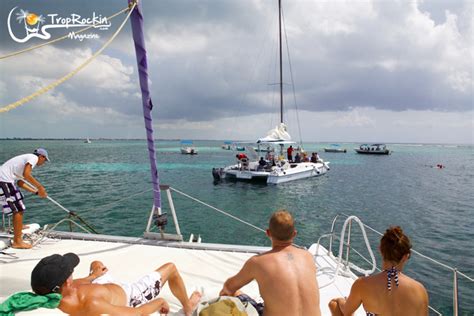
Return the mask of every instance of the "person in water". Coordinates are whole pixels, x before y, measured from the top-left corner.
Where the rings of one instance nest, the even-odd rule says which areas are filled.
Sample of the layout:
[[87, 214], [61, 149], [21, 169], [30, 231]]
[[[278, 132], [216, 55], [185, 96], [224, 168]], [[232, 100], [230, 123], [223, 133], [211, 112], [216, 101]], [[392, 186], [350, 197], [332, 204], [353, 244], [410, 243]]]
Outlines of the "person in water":
[[[219, 295], [237, 296], [240, 300], [249, 302], [256, 308], [260, 315], [264, 314], [265, 316], [278, 315], [307, 316], [320, 316], [319, 299], [319, 290], [316, 275], [316, 268], [312, 255], [307, 251], [291, 245], [297, 233], [292, 215], [285, 210], [279, 210], [272, 215], [269, 222], [269, 227], [266, 232], [272, 243], [272, 249], [267, 252], [251, 257], [237, 274], [226, 281]], [[264, 303], [257, 304], [254, 300], [238, 291], [253, 280], [257, 281]]]
[[[12, 214], [13, 220], [13, 233], [14, 235], [12, 243], [13, 248], [27, 249], [33, 246], [22, 239], [23, 220], [23, 214], [26, 208], [23, 202], [24, 197], [18, 187], [35, 194], [42, 198], [47, 198], [47, 193], [43, 185], [36, 179], [32, 175], [32, 171], [35, 166], [42, 166], [49, 159], [47, 151], [43, 148], [38, 148], [31, 154], [25, 154], [13, 157], [0, 166], [0, 206], [5, 214]], [[26, 183], [25, 180], [32, 184], [34, 187]]]
[[165, 283], [168, 282], [172, 293], [181, 302], [185, 316], [191, 316], [202, 295], [196, 291], [188, 298], [184, 283], [174, 264], [166, 263], [154, 271], [146, 275], [133, 284], [117, 283], [108, 273], [108, 269], [99, 261], [94, 261], [91, 265], [90, 273], [87, 277], [73, 280], [72, 276], [74, 269], [79, 263], [79, 257], [73, 253], [68, 253], [64, 255], [55, 254], [41, 259], [32, 271], [31, 278], [31, 287], [36, 294], [43, 295], [51, 293], [61, 293], [62, 298], [58, 307], [65, 314], [76, 315], [148, 315], [158, 311], [165, 314], [169, 313], [169, 304], [163, 299], [157, 297]]
[[368, 316], [377, 315], [428, 315], [428, 295], [426, 290], [422, 284], [402, 273], [403, 268], [410, 256], [412, 246], [409, 238], [405, 235], [400, 227], [397, 226], [388, 228], [382, 238], [380, 244], [380, 250], [383, 260], [382, 267], [383, 271], [377, 274], [366, 277], [362, 277], [355, 281], [352, 287], [348, 298], [337, 298], [330, 301], [329, 305], [332, 315], [352, 315], [359, 307], [362, 304]]

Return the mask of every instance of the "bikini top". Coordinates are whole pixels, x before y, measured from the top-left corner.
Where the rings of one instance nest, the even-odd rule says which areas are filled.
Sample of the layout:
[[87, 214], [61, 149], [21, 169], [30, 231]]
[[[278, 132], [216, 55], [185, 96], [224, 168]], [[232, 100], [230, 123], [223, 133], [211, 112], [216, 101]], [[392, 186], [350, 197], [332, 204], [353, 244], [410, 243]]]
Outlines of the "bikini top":
[[[392, 289], [392, 277], [394, 281], [396, 286], [398, 287], [399, 283], [398, 273], [400, 272], [393, 266], [389, 269], [384, 270], [382, 271], [387, 273], [387, 287], [388, 291], [391, 291]], [[376, 313], [366, 312], [366, 315], [369, 316], [376, 316]]]

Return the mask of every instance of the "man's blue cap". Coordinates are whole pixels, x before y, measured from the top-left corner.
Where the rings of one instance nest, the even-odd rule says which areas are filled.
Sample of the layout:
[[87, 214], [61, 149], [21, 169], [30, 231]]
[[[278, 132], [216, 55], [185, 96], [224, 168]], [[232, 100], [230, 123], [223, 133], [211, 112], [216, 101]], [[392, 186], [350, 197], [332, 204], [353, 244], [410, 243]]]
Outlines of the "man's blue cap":
[[47, 150], [43, 148], [37, 148], [36, 150], [35, 148], [34, 154], [41, 155], [45, 157], [48, 162], [51, 160], [49, 159]]

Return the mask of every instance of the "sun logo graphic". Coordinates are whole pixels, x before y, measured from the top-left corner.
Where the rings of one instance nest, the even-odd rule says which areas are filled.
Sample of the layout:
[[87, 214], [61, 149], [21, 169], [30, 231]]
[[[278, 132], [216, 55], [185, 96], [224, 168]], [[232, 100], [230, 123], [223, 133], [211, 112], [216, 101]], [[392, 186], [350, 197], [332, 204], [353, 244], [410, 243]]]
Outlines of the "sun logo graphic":
[[[66, 28], [66, 29], [78, 27], [91, 27], [102, 30], [107, 30], [111, 25], [106, 18], [93, 12], [92, 16], [88, 18], [84, 18], [77, 14], [70, 14], [69, 16], [63, 17], [56, 13], [51, 14], [47, 14], [49, 24], [44, 22], [46, 22], [45, 16], [14, 7], [9, 13], [7, 22], [9, 34], [13, 40], [19, 43], [24, 43], [32, 38], [39, 38], [45, 40], [51, 39], [51, 35], [47, 30], [51, 28]], [[16, 35], [13, 31], [12, 22], [12, 18], [15, 14], [16, 18], [16, 21], [24, 27], [24, 35], [21, 35], [19, 30]]]
[[38, 15], [34, 13], [29, 13], [28, 11], [20, 10], [20, 13], [17, 13], [17, 20], [21, 23], [23, 20], [27, 33], [38, 33], [39, 27], [44, 21], [45, 21], [43, 16], [42, 15]]
[[35, 13], [31, 13], [28, 11], [20, 9], [19, 12], [16, 12], [16, 21], [20, 24], [24, 26], [25, 36], [23, 39], [19, 38], [13, 33], [11, 23], [11, 18], [13, 13], [17, 8], [17, 7], [11, 10], [8, 19], [8, 28], [10, 35], [12, 39], [18, 42], [23, 43], [33, 37], [37, 37], [42, 38], [48, 36], [45, 34], [39, 34], [40, 26], [45, 23], [45, 19], [43, 15], [39, 15]]

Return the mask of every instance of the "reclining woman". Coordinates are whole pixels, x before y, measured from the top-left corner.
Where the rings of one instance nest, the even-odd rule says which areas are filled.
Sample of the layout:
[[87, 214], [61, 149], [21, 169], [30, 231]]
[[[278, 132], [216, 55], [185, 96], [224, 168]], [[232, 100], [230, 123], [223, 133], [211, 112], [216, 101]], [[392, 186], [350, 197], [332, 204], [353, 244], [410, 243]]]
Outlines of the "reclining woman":
[[400, 227], [397, 226], [388, 228], [382, 238], [380, 244], [380, 250], [383, 261], [382, 272], [371, 276], [359, 278], [353, 284], [348, 298], [337, 298], [330, 301], [329, 305], [332, 315], [352, 315], [359, 307], [362, 304], [368, 316], [377, 315], [404, 315], [408, 316], [413, 315], [428, 315], [428, 295], [426, 290], [422, 284], [402, 273], [403, 268], [410, 256], [412, 246], [409, 238], [405, 235]]

